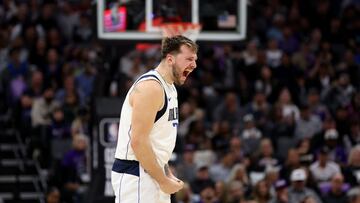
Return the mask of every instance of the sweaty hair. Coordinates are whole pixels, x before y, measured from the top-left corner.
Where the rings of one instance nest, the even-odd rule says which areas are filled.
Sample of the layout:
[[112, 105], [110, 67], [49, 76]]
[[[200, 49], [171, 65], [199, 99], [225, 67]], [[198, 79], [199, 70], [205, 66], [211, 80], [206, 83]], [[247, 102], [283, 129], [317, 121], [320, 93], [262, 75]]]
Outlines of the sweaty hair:
[[180, 51], [180, 47], [183, 45], [185, 45], [192, 49], [195, 53], [196, 53], [198, 49], [198, 45], [187, 37], [180, 35], [176, 35], [178, 36], [170, 37], [165, 37], [162, 41], [162, 46], [161, 57], [162, 59], [166, 58], [167, 54], [178, 54]]

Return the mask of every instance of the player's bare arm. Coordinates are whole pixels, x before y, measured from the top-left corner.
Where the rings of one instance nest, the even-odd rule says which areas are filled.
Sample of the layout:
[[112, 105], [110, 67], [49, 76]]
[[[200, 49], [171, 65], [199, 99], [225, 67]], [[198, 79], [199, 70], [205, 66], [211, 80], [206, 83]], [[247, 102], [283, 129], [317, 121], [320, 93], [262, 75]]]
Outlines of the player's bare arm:
[[170, 194], [176, 192], [182, 188], [182, 182], [179, 182], [171, 178], [167, 177], [163, 170], [157, 161], [151, 145], [149, 134], [153, 126], [156, 114], [162, 107], [164, 104], [164, 90], [158, 82], [154, 80], [149, 80], [138, 83], [134, 88], [130, 96], [130, 104], [133, 108], [131, 138], [131, 145], [136, 157], [144, 169], [156, 180], [163, 191]]

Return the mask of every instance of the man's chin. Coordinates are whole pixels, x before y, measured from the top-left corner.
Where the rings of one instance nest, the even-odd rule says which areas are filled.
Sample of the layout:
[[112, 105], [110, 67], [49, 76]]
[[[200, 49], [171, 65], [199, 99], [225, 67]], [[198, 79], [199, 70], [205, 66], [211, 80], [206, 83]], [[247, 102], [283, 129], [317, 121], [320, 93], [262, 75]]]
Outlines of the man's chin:
[[183, 85], [185, 83], [186, 79], [184, 80], [178, 79], [180, 80], [176, 80], [174, 83], [179, 86]]

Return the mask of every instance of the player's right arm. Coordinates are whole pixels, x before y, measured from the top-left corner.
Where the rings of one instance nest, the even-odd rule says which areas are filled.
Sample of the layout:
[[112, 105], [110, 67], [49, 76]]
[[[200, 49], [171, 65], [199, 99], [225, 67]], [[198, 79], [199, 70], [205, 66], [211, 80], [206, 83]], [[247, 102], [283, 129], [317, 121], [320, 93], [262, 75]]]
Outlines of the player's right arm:
[[131, 145], [136, 157], [144, 169], [149, 173], [151, 177], [155, 179], [163, 192], [170, 194], [175, 193], [183, 187], [183, 181], [178, 181], [166, 175], [161, 167], [158, 163], [150, 141], [150, 134], [155, 120], [156, 114], [164, 105], [164, 90], [158, 82], [154, 80], [146, 80], [136, 84], [130, 95], [130, 104], [132, 107]]

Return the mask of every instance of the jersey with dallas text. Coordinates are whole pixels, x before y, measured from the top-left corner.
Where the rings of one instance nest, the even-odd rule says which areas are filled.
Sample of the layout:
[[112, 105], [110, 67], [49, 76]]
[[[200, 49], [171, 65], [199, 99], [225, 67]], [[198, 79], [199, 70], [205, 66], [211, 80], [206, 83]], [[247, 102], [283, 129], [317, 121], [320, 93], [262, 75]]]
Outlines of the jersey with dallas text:
[[175, 86], [172, 84], [168, 84], [156, 70], [151, 70], [138, 78], [128, 92], [124, 101], [121, 111], [117, 145], [115, 156], [116, 159], [133, 160], [137, 160], [131, 145], [132, 108], [129, 102], [129, 96], [135, 85], [146, 80], [154, 80], [160, 83], [164, 90], [165, 95], [163, 108], [157, 112], [153, 127], [149, 135], [152, 147], [157, 159], [158, 163], [163, 166], [170, 160], [175, 145], [177, 133], [177, 128], [179, 120], [177, 93]]

